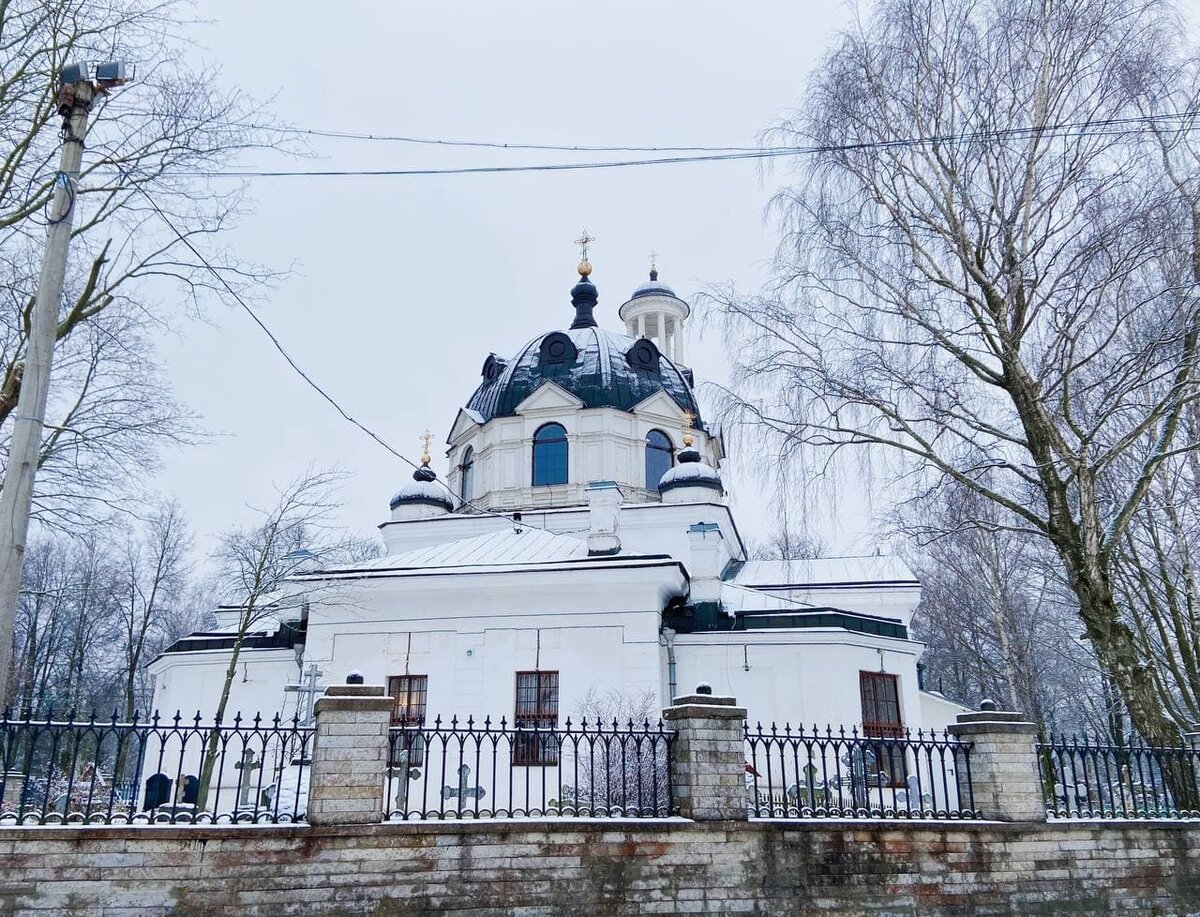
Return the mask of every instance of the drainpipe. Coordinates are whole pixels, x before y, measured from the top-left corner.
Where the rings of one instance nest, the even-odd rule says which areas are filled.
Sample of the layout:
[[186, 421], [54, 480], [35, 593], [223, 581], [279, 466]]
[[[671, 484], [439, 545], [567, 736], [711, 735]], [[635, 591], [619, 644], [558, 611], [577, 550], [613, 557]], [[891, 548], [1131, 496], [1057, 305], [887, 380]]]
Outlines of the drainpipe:
[[660, 636], [667, 650], [668, 668], [668, 693], [667, 704], [673, 703], [677, 691], [676, 668], [676, 660], [674, 648], [674, 640], [676, 633], [673, 629], [664, 626], [660, 628]]

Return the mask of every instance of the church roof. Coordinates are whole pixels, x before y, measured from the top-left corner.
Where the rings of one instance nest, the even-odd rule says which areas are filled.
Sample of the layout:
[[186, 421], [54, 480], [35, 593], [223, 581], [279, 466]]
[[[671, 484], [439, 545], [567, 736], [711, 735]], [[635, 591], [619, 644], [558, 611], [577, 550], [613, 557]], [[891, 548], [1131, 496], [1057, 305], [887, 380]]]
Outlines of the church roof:
[[[545, 382], [552, 381], [581, 400], [586, 408], [610, 407], [628, 411], [661, 390], [669, 395], [683, 411], [691, 411], [696, 417], [694, 425], [703, 429], [696, 400], [685, 372], [655, 350], [656, 361], [649, 361], [646, 367], [635, 368], [627, 355], [636, 342], [632, 337], [593, 326], [540, 335], [530, 341], [491, 379], [486, 378], [467, 402], [467, 410], [478, 413], [484, 420], [514, 415], [518, 406]], [[542, 343], [553, 335], [568, 337], [575, 350], [574, 358], [553, 362], [545, 358]]]
[[807, 559], [747, 561], [731, 579], [739, 585], [761, 588], [779, 587], [844, 588], [866, 586], [919, 586], [918, 579], [899, 557], [892, 555], [866, 555]]
[[446, 567], [548, 563], [588, 557], [587, 545], [583, 540], [538, 529], [506, 528], [470, 538], [437, 544], [400, 554], [382, 557], [362, 564], [361, 569], [384, 569], [430, 567]]

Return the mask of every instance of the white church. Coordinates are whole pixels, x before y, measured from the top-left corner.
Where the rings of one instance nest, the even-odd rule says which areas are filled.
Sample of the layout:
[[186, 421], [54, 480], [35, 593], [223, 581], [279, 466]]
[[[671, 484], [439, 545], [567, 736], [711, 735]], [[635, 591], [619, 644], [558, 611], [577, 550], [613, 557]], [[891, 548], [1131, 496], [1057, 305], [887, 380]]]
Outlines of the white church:
[[[307, 568], [291, 577], [277, 613], [244, 641], [227, 711], [306, 716], [312, 698], [296, 686], [341, 682], [353, 670], [395, 697], [394, 723], [413, 726], [456, 715], [554, 726], [585, 715], [657, 715], [660, 708], [704, 682], [748, 707], [750, 722], [856, 726], [870, 735], [894, 736], [904, 729], [944, 728], [963, 709], [921, 689], [918, 664], [924, 647], [908, 634], [921, 586], [894, 556], [765, 561], [749, 558], [743, 533], [761, 520], [734, 520], [719, 473], [725, 453], [720, 431], [701, 416], [683, 346], [690, 306], [652, 272], [619, 309], [621, 330], [603, 330], [593, 314], [598, 298], [586, 254], [570, 296], [575, 313], [568, 328], [539, 334], [509, 357], [487, 355], [478, 385], [449, 428], [445, 483], [429, 467], [430, 457], [390, 502], [390, 518], [380, 526], [387, 556], [349, 568]], [[181, 639], [152, 662], [156, 709], [212, 717], [228, 666], [240, 609], [218, 609], [218, 629]]]

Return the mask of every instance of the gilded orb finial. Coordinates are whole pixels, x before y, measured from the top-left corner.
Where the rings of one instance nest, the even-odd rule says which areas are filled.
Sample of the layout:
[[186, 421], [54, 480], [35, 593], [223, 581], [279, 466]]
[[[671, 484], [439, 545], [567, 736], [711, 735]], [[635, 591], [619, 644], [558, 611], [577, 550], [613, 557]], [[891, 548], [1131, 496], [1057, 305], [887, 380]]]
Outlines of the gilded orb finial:
[[423, 466], [427, 466], [431, 463], [430, 444], [433, 438], [433, 434], [427, 429], [422, 435], [418, 437], [423, 443], [423, 452], [420, 459]]
[[689, 410], [683, 411], [683, 429], [684, 433], [682, 439], [685, 446], [689, 447], [693, 445], [694, 441], [694, 437], [692, 433], [692, 426], [696, 418], [696, 414]]
[[580, 246], [581, 259], [577, 269], [580, 276], [585, 278], [589, 276], [592, 271], [592, 266], [588, 258], [588, 249], [590, 244], [597, 240], [585, 229], [579, 239], [575, 240], [576, 244]]

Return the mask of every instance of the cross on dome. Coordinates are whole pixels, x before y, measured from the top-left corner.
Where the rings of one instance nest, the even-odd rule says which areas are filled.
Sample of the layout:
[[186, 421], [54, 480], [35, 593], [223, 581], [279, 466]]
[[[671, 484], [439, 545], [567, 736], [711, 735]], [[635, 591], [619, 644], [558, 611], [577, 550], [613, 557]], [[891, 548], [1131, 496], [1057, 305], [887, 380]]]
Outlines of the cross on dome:
[[431, 460], [430, 449], [430, 444], [434, 437], [430, 430], [426, 429], [423, 434], [418, 437], [423, 443], [423, 452], [421, 456], [421, 460], [422, 464], [428, 466]]
[[595, 237], [591, 236], [585, 228], [579, 239], [575, 240], [575, 244], [580, 246], [581, 259], [578, 266], [578, 272], [581, 277], [586, 278], [591, 274], [592, 267], [588, 258], [589, 246], [592, 242], [596, 241]]

